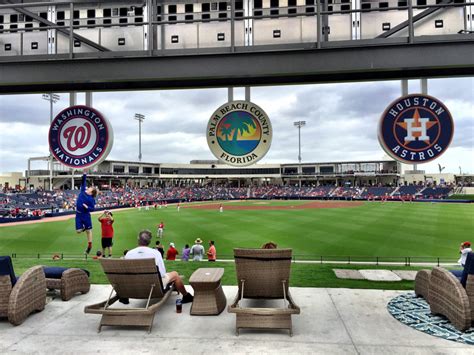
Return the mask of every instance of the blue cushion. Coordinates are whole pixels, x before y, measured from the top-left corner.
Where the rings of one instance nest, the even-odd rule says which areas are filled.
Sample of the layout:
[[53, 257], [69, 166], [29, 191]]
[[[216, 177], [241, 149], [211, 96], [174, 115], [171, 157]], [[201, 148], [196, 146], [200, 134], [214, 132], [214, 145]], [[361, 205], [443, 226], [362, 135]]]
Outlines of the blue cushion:
[[[71, 268], [61, 267], [43, 267], [43, 268], [46, 278], [59, 279], [61, 279], [63, 272]], [[87, 275], [89, 278], [90, 274], [89, 271], [82, 269]]]
[[464, 286], [462, 287], [466, 287], [467, 279], [469, 274], [474, 274], [474, 253], [472, 252], [471, 252], [467, 254], [467, 256], [465, 264], [461, 278], [461, 284]]
[[12, 283], [12, 287], [14, 286], [17, 281], [17, 279], [14, 272], [12, 261], [10, 256], [0, 256], [0, 275], [9, 275]]

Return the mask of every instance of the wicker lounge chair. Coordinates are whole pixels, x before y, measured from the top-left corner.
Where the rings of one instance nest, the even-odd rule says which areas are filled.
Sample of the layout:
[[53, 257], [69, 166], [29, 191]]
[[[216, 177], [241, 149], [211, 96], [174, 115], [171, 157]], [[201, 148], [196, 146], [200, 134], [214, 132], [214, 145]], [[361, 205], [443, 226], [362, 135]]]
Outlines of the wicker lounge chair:
[[[113, 288], [107, 300], [96, 304], [85, 307], [85, 313], [98, 314], [102, 315], [98, 330], [100, 332], [102, 326], [131, 326], [148, 327], [148, 332], [151, 332], [155, 313], [166, 302], [174, 288], [174, 284], [168, 285], [166, 289], [163, 289], [161, 277], [153, 259], [116, 260], [112, 259], [101, 259], [100, 262]], [[123, 298], [140, 299], [147, 300], [145, 308], [119, 308], [111, 307], [115, 302]], [[114, 290], [116, 295], [111, 297]], [[156, 302], [152, 304], [152, 300]]]
[[46, 283], [48, 289], [60, 290], [61, 299], [64, 301], [69, 301], [75, 294], [80, 293], [84, 294], [89, 292], [90, 288], [89, 275], [88, 271], [80, 269], [74, 268], [52, 267], [43, 267], [46, 277]]
[[431, 273], [430, 279], [429, 298], [430, 309], [433, 314], [440, 314], [446, 316], [453, 324], [456, 328], [462, 331], [468, 329], [474, 319], [474, 253], [469, 253], [466, 260], [461, 279], [458, 278], [447, 270], [436, 266]]
[[41, 266], [36, 266], [29, 269], [17, 279], [14, 273], [11, 258], [8, 256], [2, 256], [0, 259], [0, 317], [8, 317], [9, 322], [14, 325], [19, 325], [27, 318], [29, 314], [35, 311], [42, 311], [46, 303], [46, 284], [44, 272]]
[[[300, 313], [300, 309], [294, 302], [291, 297], [289, 290], [289, 283], [292, 249], [234, 249], [234, 253], [238, 285], [238, 293], [232, 305], [228, 305], [228, 312], [236, 314], [236, 333], [238, 336], [241, 328], [258, 328], [281, 329], [288, 329], [291, 337], [293, 335], [291, 315]], [[243, 299], [282, 299], [282, 308], [247, 308], [242, 306]]]

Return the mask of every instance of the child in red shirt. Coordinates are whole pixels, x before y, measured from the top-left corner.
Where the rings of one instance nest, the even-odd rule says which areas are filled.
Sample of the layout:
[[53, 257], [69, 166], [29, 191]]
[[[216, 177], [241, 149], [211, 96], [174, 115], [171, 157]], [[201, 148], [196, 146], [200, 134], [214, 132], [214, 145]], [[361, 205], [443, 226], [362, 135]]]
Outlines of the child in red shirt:
[[114, 231], [113, 226], [114, 221], [112, 213], [109, 211], [105, 211], [98, 219], [101, 224], [102, 234], [102, 254], [105, 258], [105, 249], [108, 248], [108, 257], [112, 257], [112, 251]]

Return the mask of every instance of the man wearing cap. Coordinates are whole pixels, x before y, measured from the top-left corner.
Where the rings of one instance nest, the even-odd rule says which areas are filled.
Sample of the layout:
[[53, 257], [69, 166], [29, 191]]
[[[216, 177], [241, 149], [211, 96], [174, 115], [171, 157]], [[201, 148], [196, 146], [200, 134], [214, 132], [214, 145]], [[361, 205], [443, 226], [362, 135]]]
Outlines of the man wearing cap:
[[460, 248], [460, 252], [461, 256], [458, 262], [463, 268], [465, 265], [465, 263], [467, 258], [467, 254], [472, 251], [471, 247], [471, 243], [468, 241], [461, 243]]
[[190, 254], [194, 255], [193, 256], [193, 261], [201, 261], [203, 258], [205, 251], [204, 247], [202, 245], [202, 241], [199, 237], [195, 240], [195, 244], [192, 246]]
[[156, 264], [162, 279], [164, 289], [169, 282], [174, 282], [177, 291], [183, 295], [182, 303], [188, 303], [193, 301], [193, 295], [187, 292], [181, 279], [176, 271], [172, 271], [167, 273], [165, 267], [162, 256], [158, 250], [150, 248], [149, 245], [152, 238], [152, 233], [148, 230], [142, 230], [138, 236], [138, 247], [127, 252], [124, 258], [127, 259], [145, 259], [150, 258], [155, 259]]
[[167, 256], [166, 259], [169, 260], [176, 260], [176, 256], [178, 255], [178, 251], [175, 247], [174, 243], [172, 242], [171, 241], [170, 246], [167, 252]]

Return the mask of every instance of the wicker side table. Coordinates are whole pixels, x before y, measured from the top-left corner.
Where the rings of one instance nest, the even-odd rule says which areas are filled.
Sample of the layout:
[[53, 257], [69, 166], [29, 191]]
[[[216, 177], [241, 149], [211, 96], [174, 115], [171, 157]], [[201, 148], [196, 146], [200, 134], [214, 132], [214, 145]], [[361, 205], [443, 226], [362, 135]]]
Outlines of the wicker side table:
[[199, 268], [190, 277], [189, 281], [194, 290], [194, 298], [190, 312], [191, 315], [217, 315], [221, 313], [226, 306], [226, 298], [221, 285], [221, 279], [224, 273], [224, 268]]

